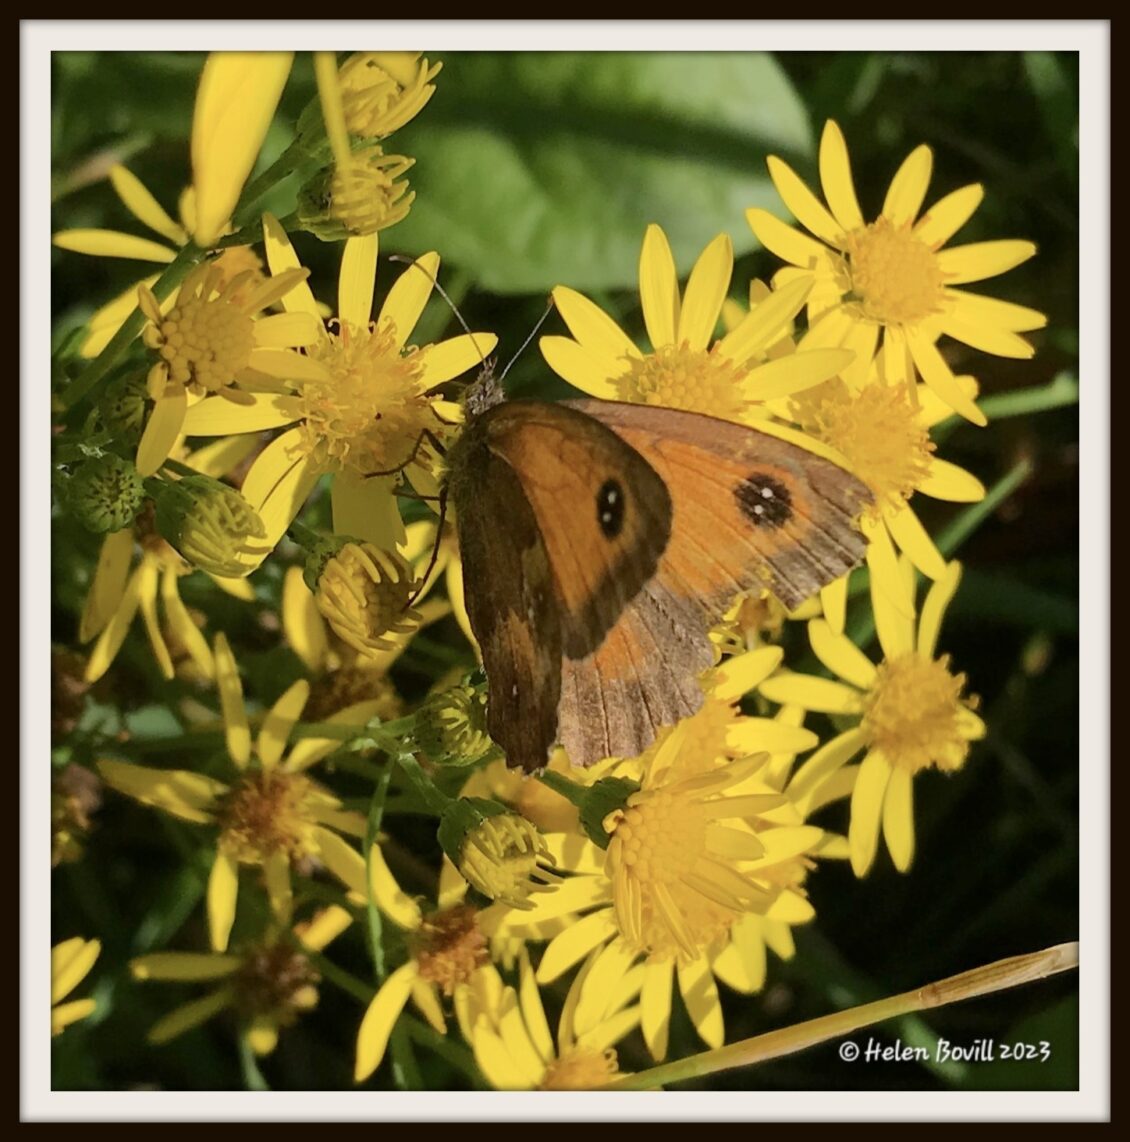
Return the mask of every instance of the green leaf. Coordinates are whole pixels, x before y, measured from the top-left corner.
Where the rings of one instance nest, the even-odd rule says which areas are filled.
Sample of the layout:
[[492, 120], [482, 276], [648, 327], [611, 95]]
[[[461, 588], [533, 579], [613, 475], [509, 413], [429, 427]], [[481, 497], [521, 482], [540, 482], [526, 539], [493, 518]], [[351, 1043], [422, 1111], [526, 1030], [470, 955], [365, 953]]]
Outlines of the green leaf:
[[427, 112], [395, 137], [395, 149], [418, 159], [409, 177], [419, 195], [407, 219], [389, 232], [388, 243], [407, 252], [435, 248], [471, 273], [480, 287], [502, 293], [545, 291], [562, 282], [583, 290], [632, 287], [637, 281], [640, 245], [649, 222], [665, 227], [680, 275], [685, 275], [704, 246], [720, 231], [730, 232], [738, 255], [757, 247], [742, 212], [752, 205], [780, 209], [779, 199], [766, 174], [765, 157], [771, 150], [810, 155], [813, 141], [804, 108], [778, 64], [768, 54], [510, 54], [448, 56]]

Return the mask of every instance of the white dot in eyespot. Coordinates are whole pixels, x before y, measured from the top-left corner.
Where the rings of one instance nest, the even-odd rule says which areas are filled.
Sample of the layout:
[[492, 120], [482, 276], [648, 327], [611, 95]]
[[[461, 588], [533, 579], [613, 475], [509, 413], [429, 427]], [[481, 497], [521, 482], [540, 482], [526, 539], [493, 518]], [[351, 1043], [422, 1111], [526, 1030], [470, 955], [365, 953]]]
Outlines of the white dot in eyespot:
[[601, 512], [601, 522], [605, 524], [610, 524], [613, 519], [613, 513], [609, 511]]
[[512, 697], [517, 697], [519, 688], [516, 684], [512, 686]]
[[763, 515], [765, 512], [765, 507], [760, 504], [756, 504], [753, 509], [754, 513], [759, 516]]
[[766, 486], [762, 488], [761, 494], [764, 499], [773, 499], [774, 493], [771, 487]]
[[619, 493], [617, 488], [613, 487], [607, 491], [607, 501], [610, 505], [614, 505], [617, 501], [619, 497]]

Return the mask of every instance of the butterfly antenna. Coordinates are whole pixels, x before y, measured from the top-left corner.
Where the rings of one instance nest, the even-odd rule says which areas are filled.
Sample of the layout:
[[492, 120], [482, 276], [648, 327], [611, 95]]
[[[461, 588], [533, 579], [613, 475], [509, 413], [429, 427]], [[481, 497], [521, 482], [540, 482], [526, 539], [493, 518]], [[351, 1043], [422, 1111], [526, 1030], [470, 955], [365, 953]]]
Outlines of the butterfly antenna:
[[487, 367], [488, 360], [475, 338], [473, 333], [454, 302], [435, 276], [417, 260], [394, 254], [390, 256], [390, 261], [402, 263], [415, 267], [427, 276], [437, 291], [449, 306], [458, 322], [470, 339], [474, 347], [478, 351], [484, 367]]
[[513, 365], [532, 341], [555, 307], [554, 301], [551, 294], [545, 311], [521, 346], [504, 369], [499, 379], [499, 385], [503, 381]]

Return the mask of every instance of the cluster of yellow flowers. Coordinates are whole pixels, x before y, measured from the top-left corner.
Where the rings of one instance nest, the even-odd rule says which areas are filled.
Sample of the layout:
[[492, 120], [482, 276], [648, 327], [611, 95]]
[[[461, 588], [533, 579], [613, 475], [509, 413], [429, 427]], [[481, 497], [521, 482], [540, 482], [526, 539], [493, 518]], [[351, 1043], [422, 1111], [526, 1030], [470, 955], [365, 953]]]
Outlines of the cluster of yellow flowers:
[[[201, 828], [214, 849], [206, 894], [210, 951], [157, 951], [131, 961], [136, 979], [206, 983], [213, 989], [169, 1013], [149, 1033], [159, 1044], [230, 1008], [254, 1052], [271, 1052], [282, 1029], [318, 1003], [318, 984], [345, 974], [326, 959], [328, 944], [356, 924], [389, 937], [375, 954], [377, 987], [357, 982], [355, 1080], [367, 1081], [383, 1062], [409, 999], [439, 1036], [455, 1022], [485, 1080], [502, 1089], [591, 1089], [617, 1075], [615, 1045], [637, 1026], [652, 1060], [667, 1057], [675, 987], [703, 1044], [726, 1041], [719, 985], [749, 995], [765, 986], [769, 955], [793, 956], [793, 928], [815, 917], [805, 886], [823, 860], [845, 860], [864, 878], [883, 844], [902, 871], [914, 858], [914, 777], [924, 769], [959, 770], [985, 727], [938, 637], [961, 573], [918, 520], [915, 495], [972, 504], [986, 495], [978, 478], [938, 455], [931, 431], [952, 413], [984, 426], [975, 378], [953, 374], [938, 344], [946, 337], [997, 355], [1028, 358], [1041, 313], [959, 288], [1002, 273], [1035, 253], [1023, 240], [946, 246], [982, 201], [981, 186], [963, 187], [923, 210], [933, 159], [919, 146], [898, 169], [877, 219], [862, 216], [839, 126], [827, 122], [818, 155], [823, 201], [776, 157], [769, 174], [800, 229], [759, 208], [746, 213], [757, 240], [786, 263], [770, 283], [749, 282], [747, 306], [731, 300], [734, 250], [725, 233], [706, 246], [681, 292], [671, 247], [658, 224], [646, 229], [639, 262], [639, 300], [651, 349], [642, 348], [590, 299], [562, 284], [552, 294], [569, 333], [540, 339], [545, 362], [568, 383], [594, 397], [683, 408], [757, 426], [833, 458], [867, 484], [875, 500], [862, 519], [877, 662], [847, 632], [848, 575], [787, 616], [769, 596], [739, 599], [714, 635], [718, 661], [703, 677], [703, 709], [662, 733], [646, 754], [575, 771], [559, 749], [542, 780], [509, 771], [486, 733], [482, 682], [455, 669], [415, 708], [397, 691], [391, 668], [426, 626], [450, 615], [471, 638], [455, 538], [431, 516], [404, 525], [399, 496], [436, 497], [443, 475], [438, 446], [457, 432], [463, 409], [441, 387], [478, 367], [497, 339], [484, 330], [417, 347], [411, 340], [438, 275], [439, 254], [426, 251], [399, 274], [373, 316], [380, 230], [408, 214], [407, 157], [385, 154], [380, 143], [426, 106], [439, 68], [411, 52], [317, 58], [320, 104], [300, 119], [291, 168], [322, 155], [291, 225], [343, 244], [335, 307], [318, 300], [283, 223], [254, 209], [261, 179], [245, 186], [291, 67], [287, 54], [213, 54], [201, 78], [192, 135], [193, 186], [175, 223], [130, 172], [117, 166], [110, 180], [125, 204], [169, 245], [101, 231], [63, 231], [55, 243], [86, 254], [148, 258], [167, 267], [94, 315], [80, 353], [91, 362], [68, 399], [95, 398], [106, 456], [66, 465], [68, 506], [106, 535], [81, 619], [86, 684], [109, 670], [139, 610], [160, 672], [197, 683], [181, 713], [203, 731], [222, 729], [229, 772], [166, 768], [103, 756], [96, 771], [109, 788]], [[280, 625], [306, 672], [265, 710], [245, 700], [238, 661], [222, 632], [209, 639], [179, 593], [180, 578], [200, 569], [237, 600], [255, 597], [249, 578], [289, 533], [308, 558], [285, 571]], [[408, 894], [392, 875], [396, 845], [382, 826], [398, 809], [384, 798], [394, 770], [400, 798], [436, 818], [444, 856], [433, 901]], [[57, 946], [59, 1000], [91, 969], [100, 945], [76, 938]], [[779, 641], [784, 624], [802, 622], [822, 676], [790, 669]], [[374, 781], [369, 815], [348, 806], [330, 786], [335, 764]], [[333, 537], [318, 536], [298, 518], [315, 489], [329, 485]], [[229, 946], [247, 892], [266, 894], [262, 931]], [[571, 973], [555, 1037], [540, 992]], [[823, 808], [848, 801], [846, 836], [813, 822]], [[53, 1030], [89, 1012], [89, 1000], [54, 1009]], [[138, 368], [105, 384], [127, 351]], [[301, 887], [325, 871], [318, 902]], [[456, 793], [448, 769], [467, 768]]]

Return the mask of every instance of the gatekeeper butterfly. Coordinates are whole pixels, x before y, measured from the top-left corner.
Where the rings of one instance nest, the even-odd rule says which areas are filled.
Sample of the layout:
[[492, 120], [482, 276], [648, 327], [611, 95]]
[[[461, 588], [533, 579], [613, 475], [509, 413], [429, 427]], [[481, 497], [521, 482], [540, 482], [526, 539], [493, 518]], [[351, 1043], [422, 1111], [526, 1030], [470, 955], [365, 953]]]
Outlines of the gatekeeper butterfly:
[[861, 561], [866, 546], [855, 519], [872, 496], [864, 484], [834, 463], [766, 432], [697, 413], [654, 406], [584, 399], [557, 403], [506, 399], [489, 374], [467, 392], [467, 425], [448, 453], [448, 489], [455, 506], [468, 616], [481, 650], [488, 681], [488, 731], [505, 752], [508, 764], [532, 773], [543, 768], [554, 743], [562, 743], [574, 765], [588, 766], [608, 756], [636, 756], [649, 746], [659, 729], [695, 712], [704, 700], [697, 677], [714, 662], [708, 632], [739, 592], [767, 587], [790, 610]]

